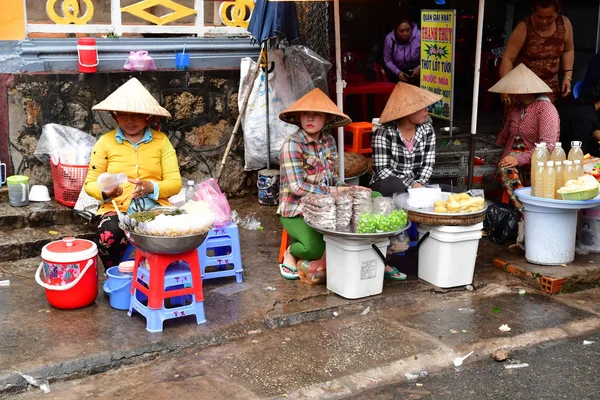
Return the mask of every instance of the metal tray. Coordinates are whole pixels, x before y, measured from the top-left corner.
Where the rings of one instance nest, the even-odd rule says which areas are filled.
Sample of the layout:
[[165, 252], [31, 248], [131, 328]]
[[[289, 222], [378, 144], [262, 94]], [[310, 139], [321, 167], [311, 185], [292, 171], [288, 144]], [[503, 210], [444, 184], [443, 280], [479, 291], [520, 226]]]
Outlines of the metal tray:
[[409, 228], [412, 224], [409, 220], [405, 227], [400, 229], [396, 231], [389, 232], [373, 233], [358, 233], [337, 231], [315, 227], [305, 221], [307, 224], [309, 226], [318, 232], [324, 235], [334, 237], [338, 237], [349, 240], [364, 241], [383, 239], [395, 236], [403, 232]]

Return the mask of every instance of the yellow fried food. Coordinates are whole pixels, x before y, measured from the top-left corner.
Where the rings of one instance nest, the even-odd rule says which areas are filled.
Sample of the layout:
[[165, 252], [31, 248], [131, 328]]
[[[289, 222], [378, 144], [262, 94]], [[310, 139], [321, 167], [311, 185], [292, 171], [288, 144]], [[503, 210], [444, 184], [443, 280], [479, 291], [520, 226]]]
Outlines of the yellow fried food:
[[450, 212], [455, 212], [459, 210], [460, 209], [460, 205], [457, 203], [448, 203], [447, 206], [447, 210]]
[[456, 197], [457, 195], [450, 194], [447, 199], [447, 202], [450, 203], [458, 203], [459, 199]]
[[477, 197], [473, 198], [473, 204], [479, 205], [483, 206], [485, 202], [485, 199], [481, 197]]
[[435, 206], [434, 208], [434, 212], [441, 213], [446, 213], [448, 212], [447, 207], [441, 206]]
[[460, 193], [459, 195], [458, 193], [458, 198], [461, 200], [470, 200], [472, 197], [467, 193]]
[[446, 202], [442, 200], [439, 200], [434, 202], [434, 207], [446, 207]]

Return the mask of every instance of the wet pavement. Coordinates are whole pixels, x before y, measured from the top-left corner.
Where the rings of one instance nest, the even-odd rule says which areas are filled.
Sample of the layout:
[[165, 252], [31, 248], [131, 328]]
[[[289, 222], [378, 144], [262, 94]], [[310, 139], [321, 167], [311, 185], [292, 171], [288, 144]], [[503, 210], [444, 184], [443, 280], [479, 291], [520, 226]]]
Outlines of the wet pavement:
[[[527, 385], [519, 376], [524, 370], [504, 371], [503, 365], [489, 359], [489, 353], [499, 347], [512, 351], [511, 362], [527, 362], [535, 372], [550, 366], [555, 361], [528, 349], [552, 349], [552, 343], [572, 337], [578, 337], [571, 349], [558, 354], [563, 370], [578, 379], [591, 376], [589, 369], [597, 363], [598, 347], [583, 347], [581, 340], [595, 340], [594, 332], [600, 332], [600, 322], [597, 315], [578, 309], [578, 299], [565, 296], [560, 302], [546, 294], [538, 293], [520, 296], [518, 289], [489, 283], [485, 288], [442, 295], [425, 292], [416, 293], [401, 307], [371, 307], [367, 313], [359, 308], [330, 314], [329, 318], [274, 330], [264, 329], [251, 332], [245, 338], [205, 349], [193, 347], [159, 356], [151, 361], [122, 367], [104, 373], [65, 382], [51, 383], [51, 394], [44, 394], [35, 387], [15, 398], [22, 399], [140, 398], [147, 397], [162, 399], [192, 396], [199, 399], [340, 399], [366, 391], [359, 399], [409, 399], [411, 394], [435, 393], [439, 398], [458, 399], [462, 389], [466, 390], [467, 398], [517, 399]], [[499, 322], [506, 322], [512, 327], [526, 326], [530, 320], [537, 321], [531, 330], [513, 329], [507, 333], [498, 330]], [[487, 311], [491, 305], [502, 305], [502, 313], [510, 314], [510, 319], [499, 321]], [[404, 383], [407, 374], [417, 374], [427, 370], [428, 378], [419, 378], [416, 382], [424, 385], [424, 391], [415, 386], [415, 382]], [[453, 358], [472, 350], [476, 351], [457, 371], [452, 363]], [[430, 316], [447, 312], [448, 318], [423, 318], [415, 324], [415, 318], [421, 315]], [[563, 317], [558, 321], [548, 318], [548, 311], [563, 311]], [[499, 379], [487, 388], [483, 375]], [[484, 339], [473, 333], [477, 328], [488, 333]], [[590, 383], [583, 379], [583, 390], [590, 390]], [[465, 328], [466, 333], [449, 331], [457, 327]], [[438, 392], [427, 389], [429, 380]], [[511, 379], [518, 379], [513, 388], [505, 386], [511, 384]], [[600, 292], [589, 294], [596, 299], [600, 299]], [[581, 382], [570, 379], [564, 383], [575, 384]], [[435, 384], [437, 378], [447, 385]], [[530, 398], [544, 398], [529, 394]]]

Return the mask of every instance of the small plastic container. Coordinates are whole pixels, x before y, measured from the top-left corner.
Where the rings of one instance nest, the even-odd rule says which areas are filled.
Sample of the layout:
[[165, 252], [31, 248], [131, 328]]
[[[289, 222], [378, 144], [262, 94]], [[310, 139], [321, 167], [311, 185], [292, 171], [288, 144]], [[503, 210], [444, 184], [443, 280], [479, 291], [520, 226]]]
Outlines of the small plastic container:
[[108, 192], [112, 190], [116, 187], [127, 182], [127, 175], [124, 173], [114, 174], [106, 172], [97, 177], [97, 182], [99, 187], [102, 192]]
[[189, 53], [176, 53], [175, 61], [175, 65], [176, 69], [181, 70], [185, 70], [189, 68], [191, 62], [190, 55]]

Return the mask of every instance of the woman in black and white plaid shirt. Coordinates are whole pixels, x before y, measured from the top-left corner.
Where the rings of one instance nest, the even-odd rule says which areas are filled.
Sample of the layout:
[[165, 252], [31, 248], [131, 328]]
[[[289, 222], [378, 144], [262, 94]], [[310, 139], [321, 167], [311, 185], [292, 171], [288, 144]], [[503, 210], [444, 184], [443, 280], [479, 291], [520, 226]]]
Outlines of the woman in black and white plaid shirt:
[[428, 184], [435, 162], [435, 133], [431, 123], [425, 123], [427, 116], [427, 107], [439, 101], [442, 97], [426, 90], [403, 83], [398, 83], [386, 105], [380, 119], [382, 126], [377, 130], [372, 139], [373, 159], [373, 167], [374, 173], [370, 187], [386, 196], [404, 192], [409, 188], [417, 188]]

